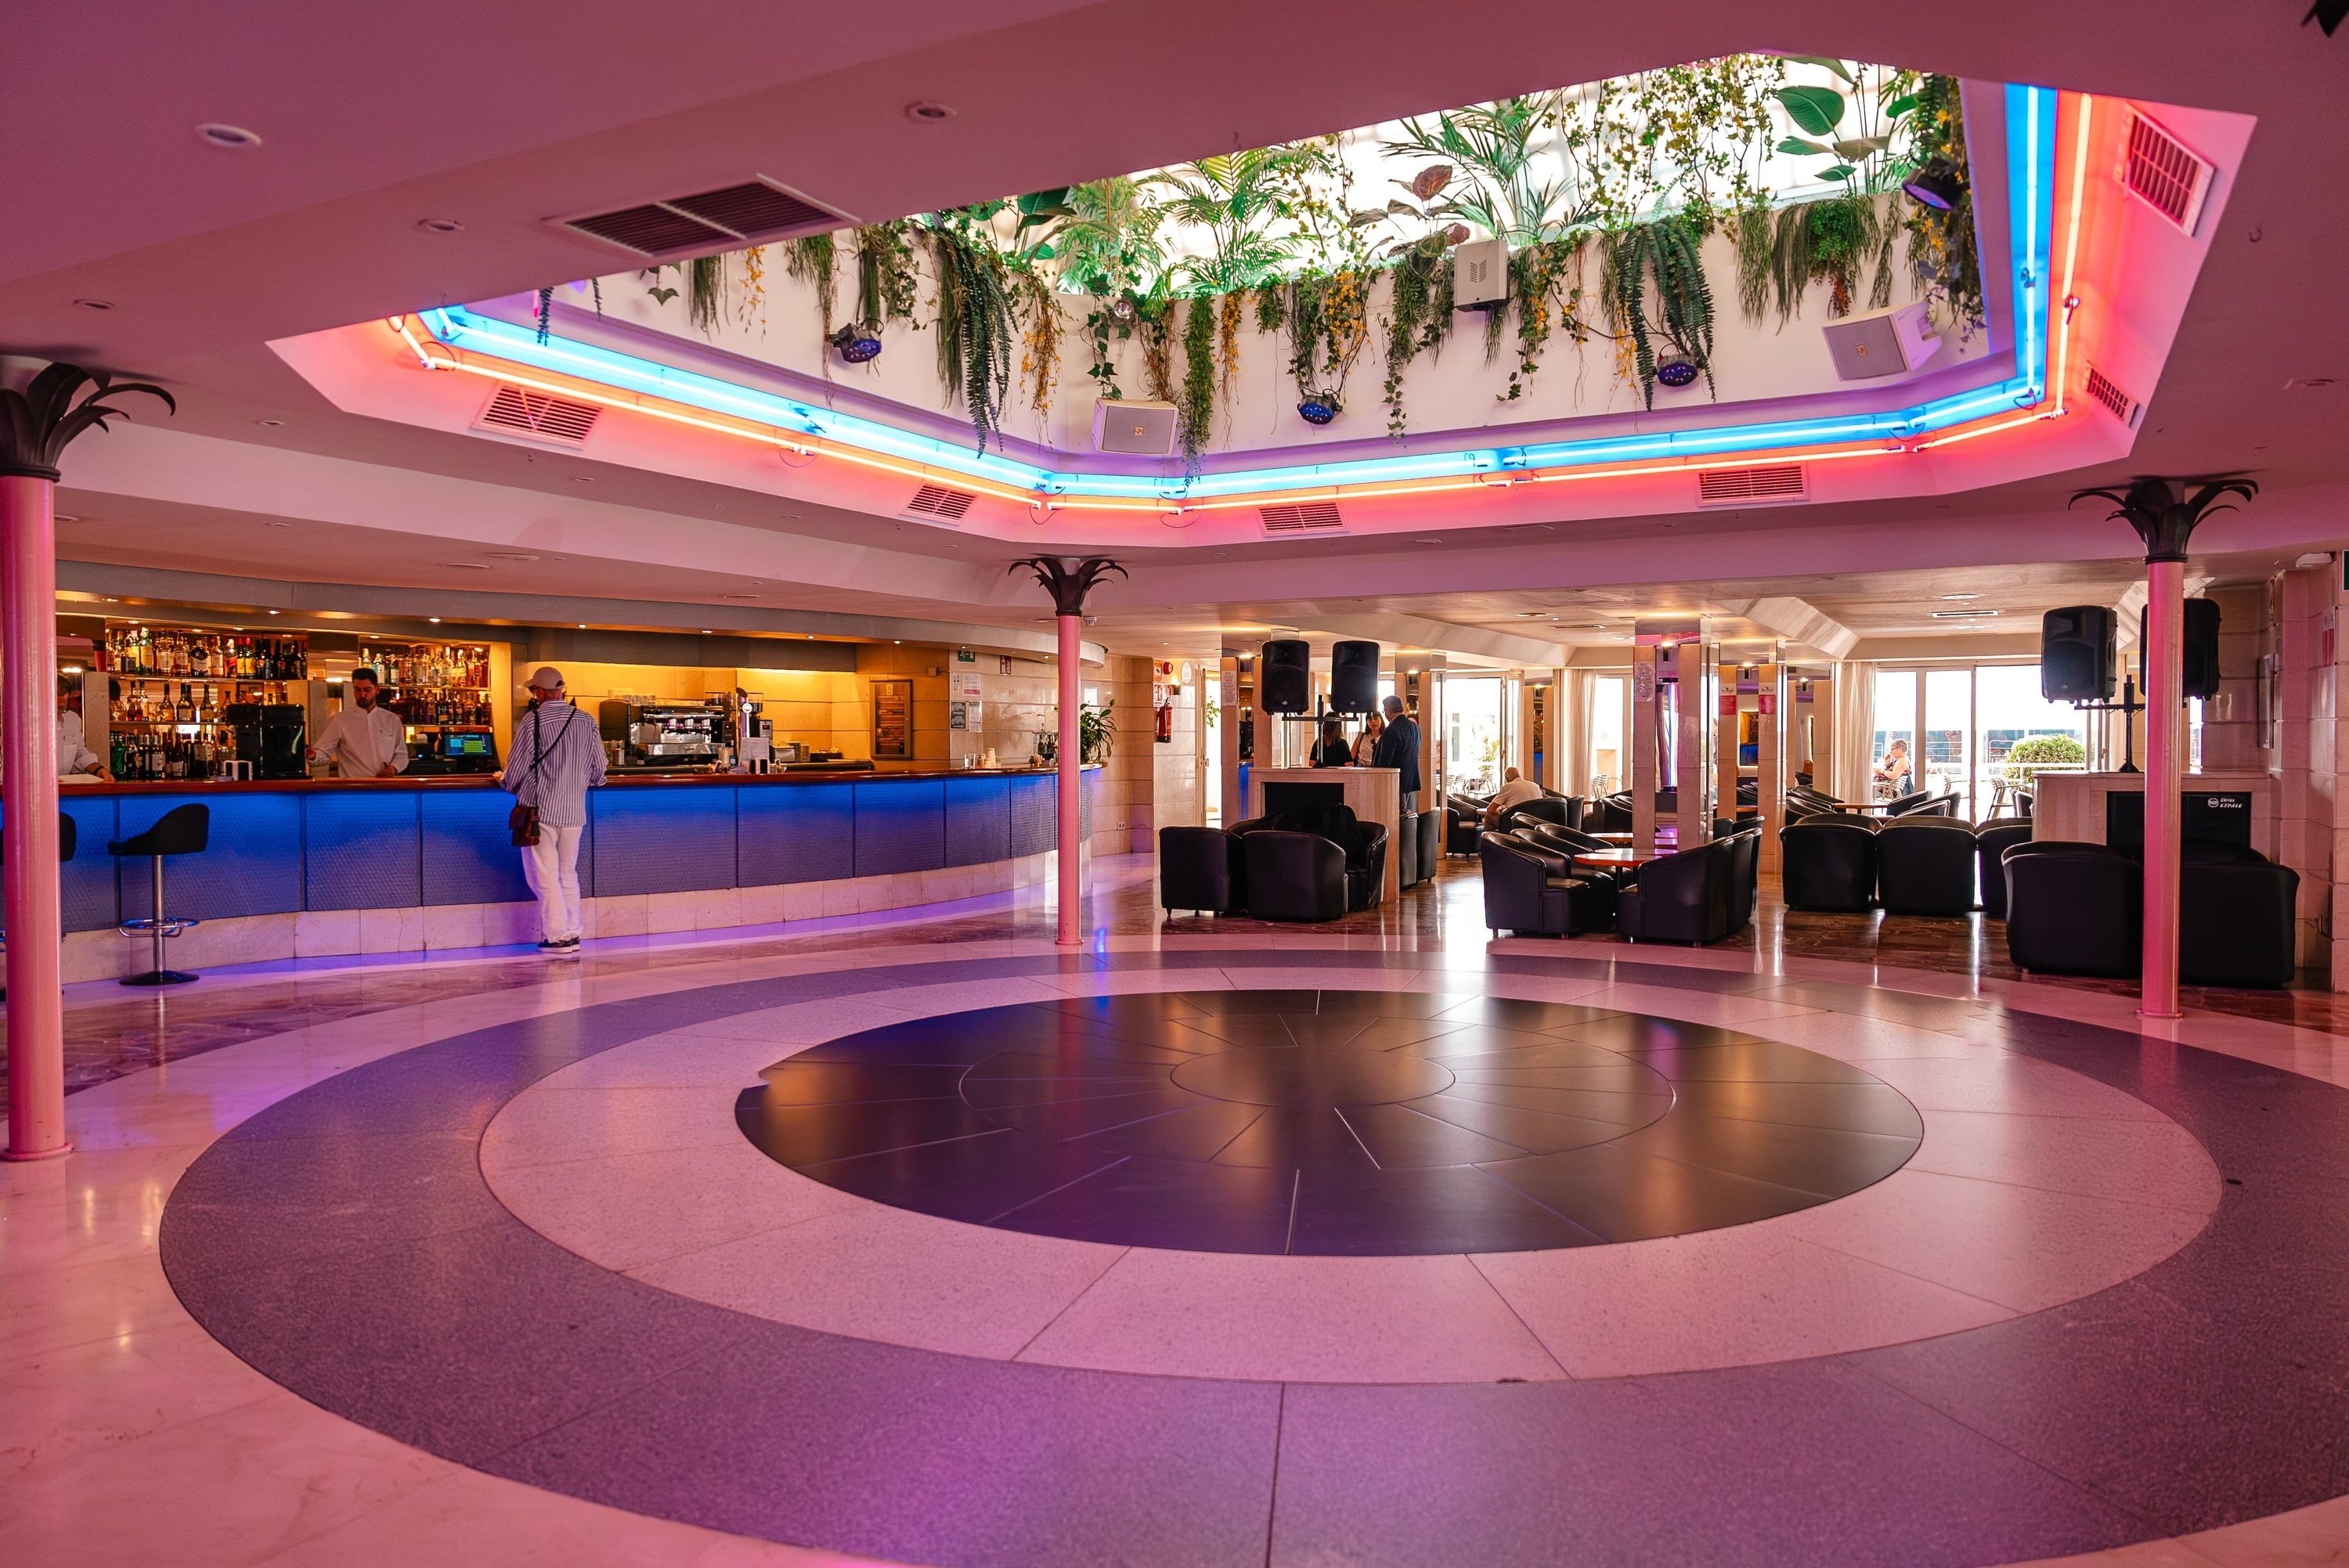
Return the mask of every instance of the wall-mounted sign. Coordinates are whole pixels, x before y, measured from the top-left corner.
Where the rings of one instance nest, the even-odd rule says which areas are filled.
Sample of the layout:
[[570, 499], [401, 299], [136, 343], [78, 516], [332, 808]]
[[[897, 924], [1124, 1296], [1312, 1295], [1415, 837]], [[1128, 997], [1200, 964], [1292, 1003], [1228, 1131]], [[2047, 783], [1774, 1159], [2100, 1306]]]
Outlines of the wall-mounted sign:
[[954, 731], [962, 731], [978, 727], [973, 709], [977, 706], [959, 702], [951, 702], [948, 708], [949, 728]]
[[955, 686], [953, 695], [963, 701], [973, 701], [980, 699], [983, 694], [980, 676], [975, 671], [957, 671], [954, 677]]
[[873, 757], [877, 760], [909, 760], [912, 757], [912, 734], [913, 681], [909, 679], [875, 679], [873, 689]]
[[999, 655], [999, 675], [1008, 676], [1012, 674], [1012, 658], [1008, 655]]
[[955, 655], [955, 661], [957, 665], [975, 664], [977, 660], [977, 655], [973, 651], [962, 648], [957, 648]]

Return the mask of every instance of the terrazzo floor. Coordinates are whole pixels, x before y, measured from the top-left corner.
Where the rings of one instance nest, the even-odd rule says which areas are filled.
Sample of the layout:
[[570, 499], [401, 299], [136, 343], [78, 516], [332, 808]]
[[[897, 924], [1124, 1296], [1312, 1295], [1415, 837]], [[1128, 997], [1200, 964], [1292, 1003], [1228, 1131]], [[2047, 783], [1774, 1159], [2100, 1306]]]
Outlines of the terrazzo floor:
[[[0, 1540], [25, 1563], [1997, 1563], [2063, 1557], [2152, 1565], [2348, 1561], [2349, 1052], [2323, 993], [2192, 997], [2186, 1019], [2143, 1033], [2126, 994], [2002, 975], [1980, 923], [1816, 922], [1771, 910], [1751, 944], [1700, 951], [1485, 938], [1470, 872], [1331, 931], [1157, 920], [1144, 862], [1107, 860], [1083, 952], [1055, 952], [1038, 901], [714, 940], [611, 944], [568, 963], [491, 953], [404, 965], [307, 965], [212, 976], [163, 1006], [91, 992], [67, 1004], [83, 1085], [67, 1102], [77, 1153], [0, 1175]], [[1257, 1172], [1332, 1171], [1351, 1155], [1314, 1130], [1321, 1109], [1456, 1094], [1463, 1068], [1434, 1048], [1408, 1068], [1331, 1053], [1383, 1045], [1334, 1021], [1459, 1035], [1520, 1140], [1659, 1076], [1676, 1110], [1539, 1159], [1649, 1140], [1541, 1200], [1580, 1244], [1495, 1245], [1482, 1204], [1415, 1198], [1313, 1253], [1151, 1232], [1151, 1205], [1064, 1207], [1050, 1226], [952, 1212], [952, 1193], [1000, 1175], [865, 1132], [928, 1096], [865, 1071], [1042, 1013], [1094, 1021], [1050, 1039], [1040, 1099], [991, 1088], [952, 1099], [1055, 1144], [1097, 1134], [1087, 1076], [1158, 1052], [1140, 1092], [1255, 1106], [1279, 1129]], [[1833, 1126], [1817, 1090], [1857, 1088], [1915, 1119], [1907, 1157], [1865, 1171], [1820, 1150], [1884, 1129]], [[830, 1161], [860, 1161], [889, 1180], [821, 1180]]]

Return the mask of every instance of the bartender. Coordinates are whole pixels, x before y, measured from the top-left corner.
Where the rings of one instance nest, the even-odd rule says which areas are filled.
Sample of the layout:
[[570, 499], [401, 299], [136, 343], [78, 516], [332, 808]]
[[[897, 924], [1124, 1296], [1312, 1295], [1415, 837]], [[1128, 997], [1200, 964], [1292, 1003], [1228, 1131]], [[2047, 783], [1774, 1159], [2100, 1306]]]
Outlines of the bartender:
[[[57, 765], [59, 777], [90, 777], [110, 780], [114, 776], [87, 744], [82, 711], [83, 686], [79, 681], [67, 676], [59, 682], [59, 703], [57, 719]], [[109, 680], [109, 691], [119, 696], [119, 684]]]
[[323, 728], [308, 753], [312, 760], [332, 760], [343, 779], [390, 778], [402, 773], [409, 760], [402, 719], [377, 704], [379, 688], [376, 670], [363, 666], [354, 669], [347, 682], [347, 704]]

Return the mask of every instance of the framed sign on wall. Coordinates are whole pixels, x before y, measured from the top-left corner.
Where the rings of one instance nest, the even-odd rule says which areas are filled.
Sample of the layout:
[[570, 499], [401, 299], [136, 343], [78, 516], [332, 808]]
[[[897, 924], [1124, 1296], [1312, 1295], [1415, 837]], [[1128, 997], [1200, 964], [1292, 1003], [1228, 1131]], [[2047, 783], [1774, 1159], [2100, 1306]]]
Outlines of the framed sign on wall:
[[912, 734], [913, 683], [911, 679], [878, 679], [874, 682], [872, 753], [874, 759], [911, 760], [912, 757]]

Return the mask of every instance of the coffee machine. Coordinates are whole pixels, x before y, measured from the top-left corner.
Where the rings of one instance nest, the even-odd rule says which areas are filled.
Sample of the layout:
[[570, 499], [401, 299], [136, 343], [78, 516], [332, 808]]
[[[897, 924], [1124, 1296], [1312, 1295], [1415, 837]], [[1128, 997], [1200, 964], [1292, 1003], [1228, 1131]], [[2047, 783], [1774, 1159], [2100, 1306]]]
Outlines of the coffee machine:
[[607, 698], [598, 705], [598, 726], [603, 740], [619, 745], [622, 767], [649, 770], [688, 770], [714, 764], [720, 746], [731, 743], [727, 710], [722, 705], [638, 702], [625, 698]]
[[252, 763], [254, 778], [266, 779], [294, 779], [306, 777], [305, 748], [306, 710], [299, 705], [240, 703], [226, 705], [222, 715], [234, 732], [236, 758]]

